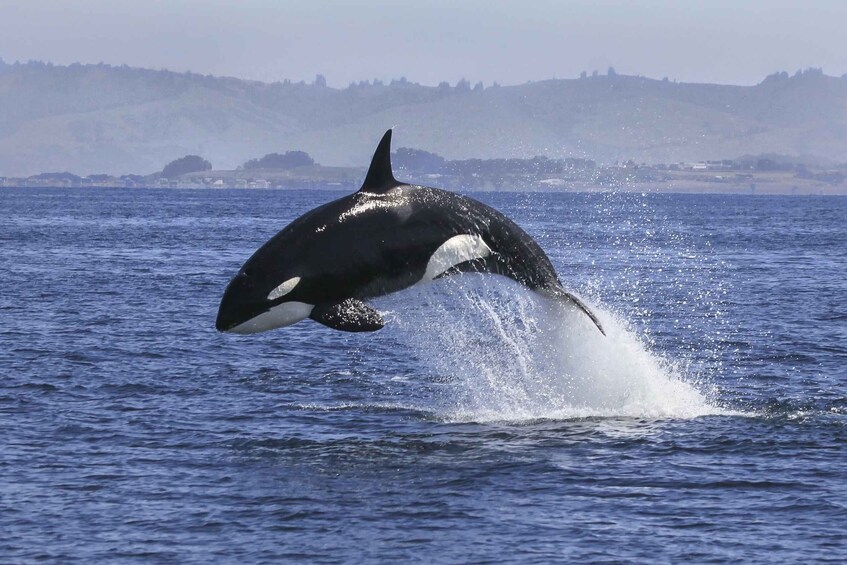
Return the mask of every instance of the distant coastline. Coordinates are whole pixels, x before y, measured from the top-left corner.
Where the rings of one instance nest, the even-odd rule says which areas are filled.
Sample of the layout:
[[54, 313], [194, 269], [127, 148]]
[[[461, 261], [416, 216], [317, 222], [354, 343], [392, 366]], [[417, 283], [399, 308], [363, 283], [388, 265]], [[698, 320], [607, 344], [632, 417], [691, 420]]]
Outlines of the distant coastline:
[[[529, 159], [471, 160], [456, 162], [432, 161], [433, 155], [422, 151], [406, 150], [424, 155], [424, 165], [411, 161], [397, 168], [398, 178], [414, 183], [436, 186], [457, 191], [534, 191], [557, 192], [630, 191], [673, 193], [692, 193], [834, 195], [847, 195], [847, 166], [819, 167], [762, 157], [731, 160], [649, 165], [631, 162], [611, 165], [599, 165], [587, 160], [551, 160], [540, 157]], [[211, 170], [196, 171], [166, 178], [162, 174], [113, 176], [104, 174], [82, 177], [68, 173], [44, 173], [27, 177], [0, 177], [0, 187], [47, 188], [130, 188], [195, 189], [267, 189], [356, 190], [364, 177], [365, 168], [324, 166], [314, 164], [289, 169]]]

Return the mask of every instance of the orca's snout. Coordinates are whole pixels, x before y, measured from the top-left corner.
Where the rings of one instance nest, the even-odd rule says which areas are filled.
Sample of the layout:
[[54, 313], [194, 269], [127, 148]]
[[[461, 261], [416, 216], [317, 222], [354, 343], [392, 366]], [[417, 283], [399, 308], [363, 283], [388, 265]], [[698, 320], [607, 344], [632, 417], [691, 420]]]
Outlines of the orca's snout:
[[237, 325], [237, 323], [233, 321], [231, 317], [224, 308], [222, 303], [217, 315], [215, 325], [216, 329], [220, 332], [225, 332], [231, 329]]
[[232, 306], [232, 301], [227, 299], [227, 294], [226, 292], [221, 301], [217, 315], [215, 325], [216, 329], [221, 332], [226, 332], [239, 324], [235, 310]]
[[243, 273], [239, 273], [228, 285], [221, 300], [215, 324], [217, 330], [223, 332], [229, 331], [252, 318], [256, 315], [256, 307], [250, 307], [253, 291], [252, 281]]

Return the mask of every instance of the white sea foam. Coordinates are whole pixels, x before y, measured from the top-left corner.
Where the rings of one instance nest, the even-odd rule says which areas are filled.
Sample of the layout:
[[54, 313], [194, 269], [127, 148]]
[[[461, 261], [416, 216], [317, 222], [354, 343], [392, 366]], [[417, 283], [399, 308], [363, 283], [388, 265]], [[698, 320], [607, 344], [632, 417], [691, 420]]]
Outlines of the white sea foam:
[[469, 276], [449, 280], [407, 291], [401, 299], [389, 297], [379, 305], [390, 310], [395, 335], [444, 385], [436, 415], [450, 421], [513, 421], [594, 417], [687, 418], [724, 412], [710, 401], [707, 394], [682, 362], [664, 358], [652, 352], [640, 338], [610, 311], [591, 305], [602, 321], [607, 334], [603, 336], [585, 314], [573, 307], [543, 298], [502, 277]]

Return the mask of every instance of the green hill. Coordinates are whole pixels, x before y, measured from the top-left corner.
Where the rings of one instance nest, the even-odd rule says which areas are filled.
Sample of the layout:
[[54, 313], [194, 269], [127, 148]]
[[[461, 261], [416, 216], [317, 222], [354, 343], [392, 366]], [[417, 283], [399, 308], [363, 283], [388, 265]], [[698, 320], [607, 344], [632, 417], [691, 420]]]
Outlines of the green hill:
[[729, 158], [768, 153], [847, 162], [847, 77], [835, 78], [813, 69], [793, 76], [778, 73], [751, 87], [677, 83], [630, 76], [601, 76], [472, 89], [464, 82], [454, 87], [427, 87], [399, 80], [387, 85], [363, 83], [339, 90], [318, 84], [262, 83], [234, 79], [102, 65], [55, 66], [39, 63], [8, 65], [0, 62], [0, 175], [17, 176], [62, 169], [77, 173], [147, 173], [160, 170], [165, 163], [187, 154], [201, 155], [217, 169], [233, 168], [249, 159], [270, 153], [302, 149], [324, 165], [363, 166], [384, 129], [397, 125], [396, 145], [426, 149], [451, 159], [534, 156], [583, 157], [605, 162], [630, 159], [647, 163]]

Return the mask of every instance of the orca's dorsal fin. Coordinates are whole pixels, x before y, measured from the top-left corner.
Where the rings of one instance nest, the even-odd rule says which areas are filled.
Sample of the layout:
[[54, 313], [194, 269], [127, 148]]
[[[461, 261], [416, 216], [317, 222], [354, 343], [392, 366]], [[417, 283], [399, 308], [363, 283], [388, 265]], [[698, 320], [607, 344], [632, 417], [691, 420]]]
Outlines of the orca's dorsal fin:
[[379, 143], [373, 157], [368, 171], [360, 192], [377, 193], [383, 193], [401, 184], [394, 178], [392, 170], [390, 157], [392, 129], [388, 129]]

